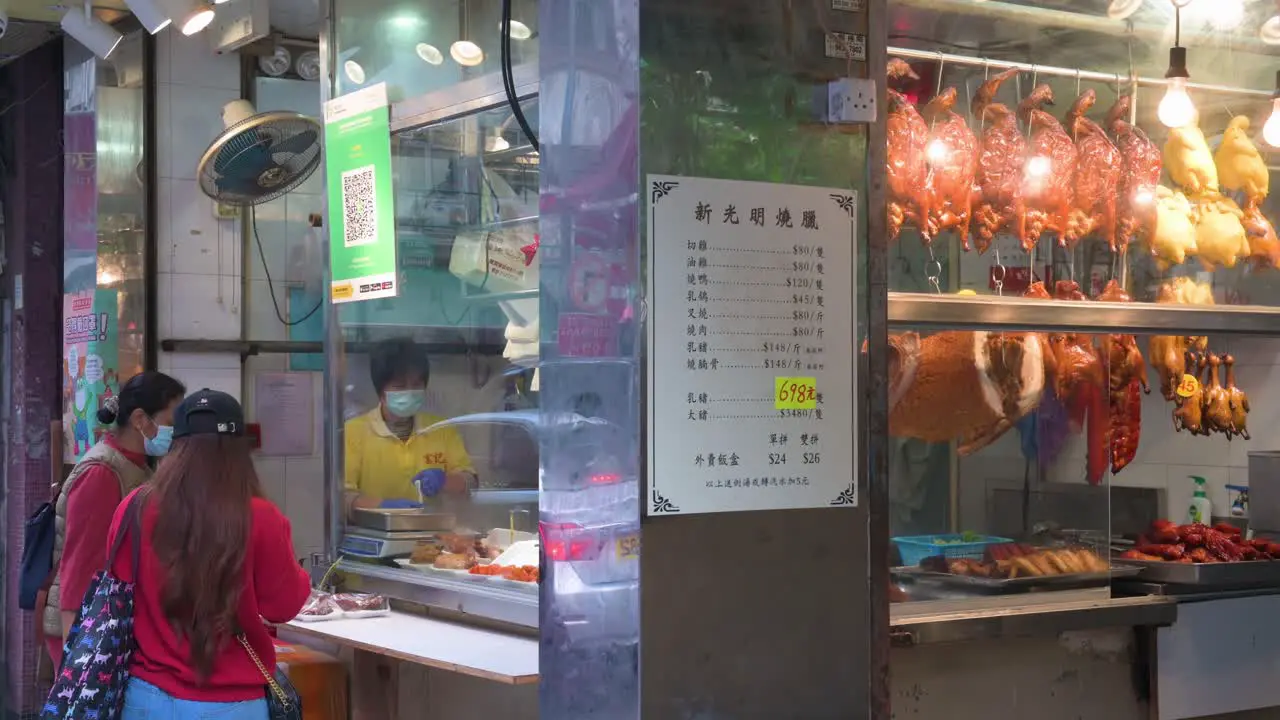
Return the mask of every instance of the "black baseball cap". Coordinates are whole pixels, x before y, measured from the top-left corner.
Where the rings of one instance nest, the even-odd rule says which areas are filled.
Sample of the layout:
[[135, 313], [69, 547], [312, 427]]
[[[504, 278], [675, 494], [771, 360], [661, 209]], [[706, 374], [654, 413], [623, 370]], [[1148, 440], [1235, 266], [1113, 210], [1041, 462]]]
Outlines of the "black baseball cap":
[[173, 438], [180, 438], [194, 435], [213, 434], [236, 436], [244, 436], [245, 428], [244, 415], [241, 405], [230, 394], [205, 388], [189, 395], [182, 401], [175, 412]]

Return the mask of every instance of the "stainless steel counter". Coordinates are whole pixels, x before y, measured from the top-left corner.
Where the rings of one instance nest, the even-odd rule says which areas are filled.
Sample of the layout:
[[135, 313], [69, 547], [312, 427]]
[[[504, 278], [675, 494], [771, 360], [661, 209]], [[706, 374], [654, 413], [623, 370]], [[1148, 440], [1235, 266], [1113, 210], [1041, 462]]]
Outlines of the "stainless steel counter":
[[1054, 593], [1054, 598], [1043, 600], [1019, 596], [984, 603], [979, 609], [970, 603], [948, 601], [909, 603], [892, 606], [890, 611], [891, 639], [895, 646], [906, 647], [937, 643], [1018, 637], [1050, 636], [1073, 631], [1120, 627], [1165, 626], [1174, 623], [1178, 616], [1178, 603], [1175, 598], [1156, 596], [1113, 598], [1096, 591], [1085, 591], [1078, 593]]

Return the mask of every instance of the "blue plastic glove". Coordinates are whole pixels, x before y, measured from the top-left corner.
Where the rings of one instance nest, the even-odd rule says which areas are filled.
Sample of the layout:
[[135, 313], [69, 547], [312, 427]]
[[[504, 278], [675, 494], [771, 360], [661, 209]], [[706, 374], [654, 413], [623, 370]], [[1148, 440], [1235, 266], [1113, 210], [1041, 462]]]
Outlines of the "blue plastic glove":
[[411, 481], [414, 485], [424, 497], [432, 497], [441, 492], [446, 480], [446, 474], [444, 470], [436, 468], [437, 469], [428, 469], [420, 471]]
[[385, 509], [413, 509], [423, 507], [420, 503], [405, 499], [394, 498], [382, 501], [379, 507]]

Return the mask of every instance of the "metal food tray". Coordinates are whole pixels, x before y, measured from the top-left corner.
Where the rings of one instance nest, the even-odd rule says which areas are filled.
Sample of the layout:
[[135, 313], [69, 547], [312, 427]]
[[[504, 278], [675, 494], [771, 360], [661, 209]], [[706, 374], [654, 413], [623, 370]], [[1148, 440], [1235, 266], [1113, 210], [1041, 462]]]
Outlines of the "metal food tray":
[[1148, 581], [1175, 584], [1223, 587], [1234, 586], [1280, 586], [1280, 561], [1270, 560], [1199, 564], [1135, 560], [1125, 558], [1113, 561], [1137, 568], [1140, 579]]
[[1114, 564], [1108, 572], [1078, 573], [1010, 578], [988, 578], [930, 571], [915, 567], [901, 567], [892, 569], [895, 573], [921, 580], [959, 587], [995, 592], [1005, 592], [1048, 587], [1077, 587], [1103, 584], [1111, 579], [1136, 576], [1142, 568]]

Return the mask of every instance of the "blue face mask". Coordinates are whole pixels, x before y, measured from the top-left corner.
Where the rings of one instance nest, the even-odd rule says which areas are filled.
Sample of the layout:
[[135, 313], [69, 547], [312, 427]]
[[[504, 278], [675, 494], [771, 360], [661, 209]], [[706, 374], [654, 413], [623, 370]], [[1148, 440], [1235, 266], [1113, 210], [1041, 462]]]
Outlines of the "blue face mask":
[[412, 417], [421, 411], [425, 403], [425, 390], [405, 390], [401, 391], [387, 391], [385, 401], [387, 409], [391, 414], [401, 418], [407, 418]]
[[166, 455], [170, 448], [172, 442], [174, 427], [165, 425], [157, 425], [157, 432], [154, 438], [146, 438], [144, 435], [144, 451], [148, 456], [159, 457]]

